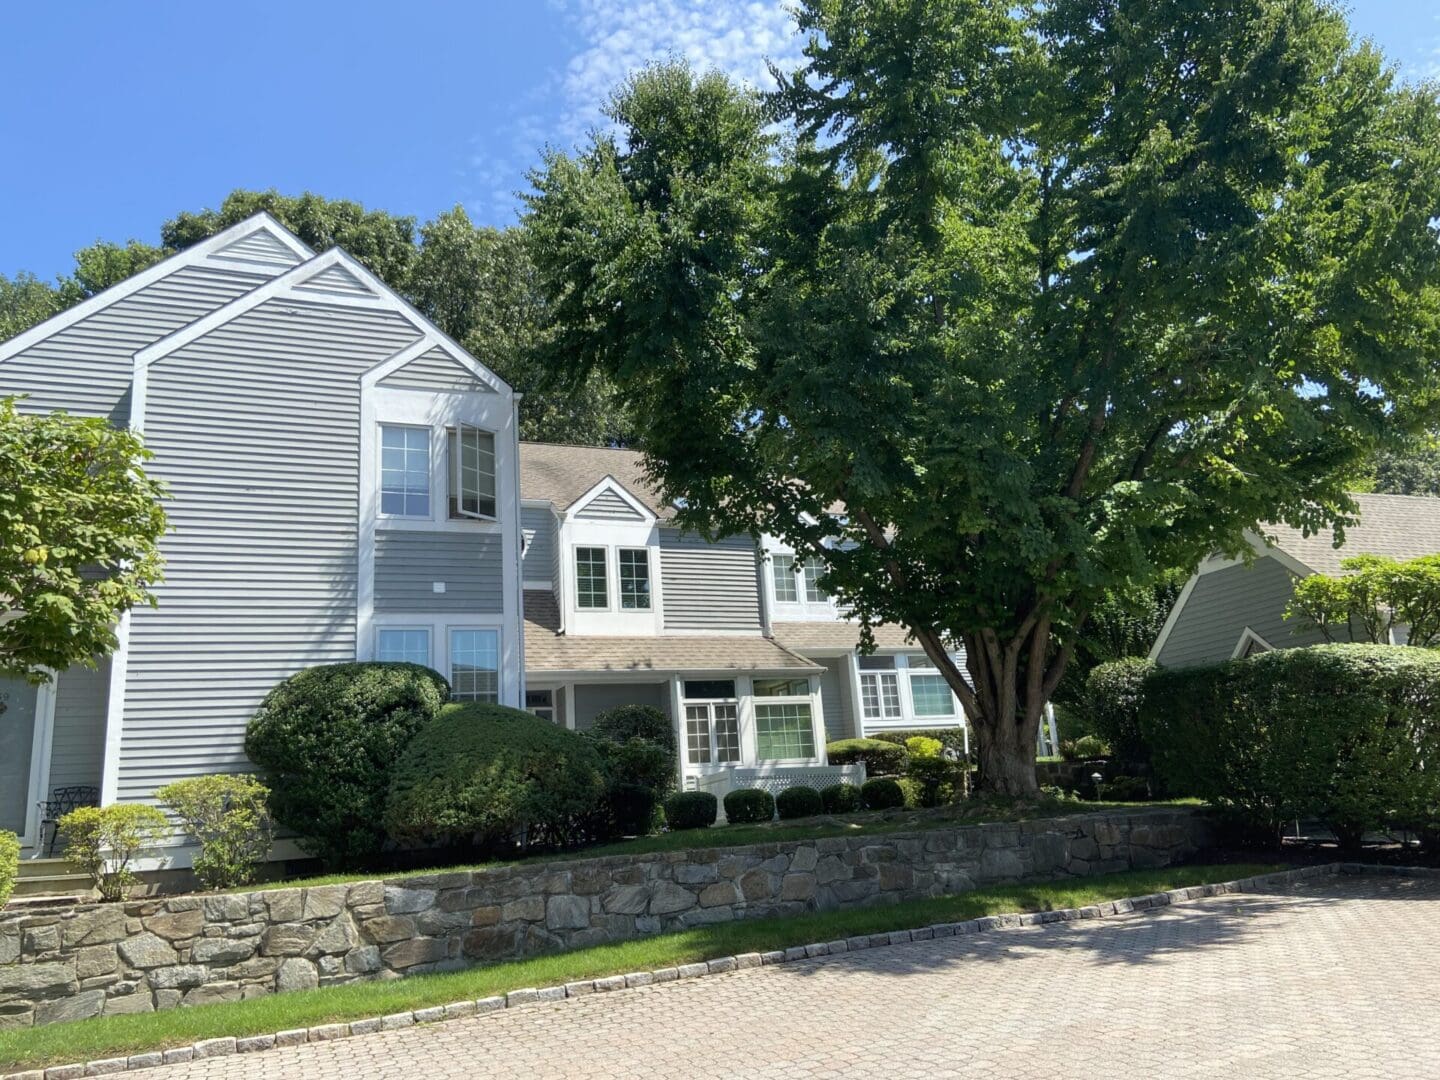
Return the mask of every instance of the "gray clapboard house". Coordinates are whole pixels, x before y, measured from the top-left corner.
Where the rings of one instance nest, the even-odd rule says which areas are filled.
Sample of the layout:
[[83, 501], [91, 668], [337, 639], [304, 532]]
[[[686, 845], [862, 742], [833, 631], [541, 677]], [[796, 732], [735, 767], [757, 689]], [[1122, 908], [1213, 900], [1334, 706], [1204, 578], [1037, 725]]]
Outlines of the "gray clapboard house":
[[[1337, 548], [1330, 533], [1308, 535], [1284, 525], [1270, 525], [1250, 538], [1254, 556], [1250, 564], [1216, 555], [1205, 561], [1186, 584], [1148, 655], [1164, 667], [1187, 667], [1224, 661], [1268, 650], [1321, 644], [1324, 639], [1319, 631], [1301, 626], [1285, 616], [1297, 580], [1316, 573], [1340, 575], [1342, 560], [1352, 555], [1375, 554], [1403, 560], [1440, 552], [1440, 499], [1418, 496], [1360, 494], [1355, 496], [1359, 504], [1359, 524], [1346, 530], [1345, 543]], [[1403, 644], [1403, 627], [1397, 627], [1398, 643]]]
[[166, 580], [157, 588], [158, 607], [134, 610], [118, 627], [120, 649], [96, 668], [61, 671], [50, 686], [0, 685], [9, 708], [0, 731], [0, 829], [13, 829], [32, 848], [40, 837], [40, 805], [59, 788], [91, 789], [101, 803], [150, 799], [157, 787], [176, 778], [244, 769], [243, 732], [258, 702], [278, 681], [312, 664], [368, 658], [420, 658], [450, 678], [457, 697], [519, 705], [523, 700], [516, 399], [510, 388], [342, 250], [317, 254], [264, 214], [236, 225], [0, 345], [0, 395], [24, 395], [19, 408], [105, 417], [140, 430], [155, 456], [147, 471], [169, 485]]

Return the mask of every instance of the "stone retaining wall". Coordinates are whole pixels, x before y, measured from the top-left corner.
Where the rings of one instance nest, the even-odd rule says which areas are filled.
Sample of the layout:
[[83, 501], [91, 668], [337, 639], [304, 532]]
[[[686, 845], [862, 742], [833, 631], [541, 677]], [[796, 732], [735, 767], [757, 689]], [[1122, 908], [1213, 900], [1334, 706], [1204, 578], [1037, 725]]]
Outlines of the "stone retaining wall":
[[446, 970], [724, 921], [889, 903], [961, 892], [985, 885], [1164, 866], [1189, 856], [1209, 842], [1207, 820], [1197, 811], [1165, 809], [999, 824], [536, 864], [342, 885], [0, 912], [0, 1029], [238, 999], [347, 982]]

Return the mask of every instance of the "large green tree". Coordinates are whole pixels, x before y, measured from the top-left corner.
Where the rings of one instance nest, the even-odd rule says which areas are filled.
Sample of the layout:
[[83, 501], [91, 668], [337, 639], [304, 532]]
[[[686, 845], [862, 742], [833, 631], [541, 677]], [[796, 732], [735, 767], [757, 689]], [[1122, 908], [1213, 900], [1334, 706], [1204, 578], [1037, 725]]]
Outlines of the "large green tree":
[[[1245, 530], [1268, 520], [1324, 531], [1352, 519], [1345, 483], [1368, 453], [1435, 418], [1440, 329], [1440, 113], [1434, 88], [1400, 85], [1372, 46], [1354, 43], [1339, 12], [1316, 0], [801, 0], [806, 63], [768, 100], [672, 63], [636, 75], [613, 99], [613, 127], [575, 156], [550, 155], [529, 204], [532, 247], [548, 296], [552, 355], [611, 375], [640, 420], [652, 472], [687, 524], [709, 531], [765, 530], [829, 558], [824, 586], [868, 622], [903, 622], [948, 678], [976, 733], [983, 790], [1032, 794], [1037, 725], [1095, 606], [1117, 591], [1147, 586], [1215, 551], [1240, 552]], [[964, 643], [966, 672], [949, 661], [948, 643]]]
[[161, 486], [144, 475], [141, 465], [147, 456], [136, 433], [112, 426], [106, 419], [21, 413], [12, 397], [0, 400], [0, 542], [0, 674], [47, 682], [51, 671], [88, 663], [116, 648], [115, 626], [120, 616], [137, 604], [152, 601], [151, 587], [162, 573], [158, 542], [165, 529]]

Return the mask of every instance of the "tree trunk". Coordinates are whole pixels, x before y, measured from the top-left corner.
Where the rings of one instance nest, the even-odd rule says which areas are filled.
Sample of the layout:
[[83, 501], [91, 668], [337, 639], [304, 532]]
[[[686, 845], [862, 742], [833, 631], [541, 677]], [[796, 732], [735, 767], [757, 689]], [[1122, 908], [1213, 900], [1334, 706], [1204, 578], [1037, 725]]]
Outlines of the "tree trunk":
[[1017, 723], [997, 723], [985, 716], [973, 722], [978, 764], [977, 793], [1028, 798], [1038, 797], [1039, 790], [1035, 769], [1036, 736], [1033, 732], [1027, 738]]

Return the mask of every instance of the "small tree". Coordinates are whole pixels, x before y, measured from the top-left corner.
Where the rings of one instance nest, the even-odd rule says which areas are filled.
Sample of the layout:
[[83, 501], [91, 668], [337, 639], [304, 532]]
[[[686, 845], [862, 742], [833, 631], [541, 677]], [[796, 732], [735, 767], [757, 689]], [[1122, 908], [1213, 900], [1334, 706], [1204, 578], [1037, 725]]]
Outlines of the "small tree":
[[34, 414], [20, 412], [12, 398], [0, 398], [0, 610], [0, 675], [17, 676], [36, 682], [48, 681], [50, 671], [88, 663], [116, 648], [115, 626], [121, 615], [139, 603], [155, 603], [150, 587], [160, 578], [162, 561], [157, 544], [167, 524], [160, 502], [165, 488], [144, 475], [139, 464], [149, 457], [136, 434], [99, 418], [79, 418], [64, 413]]
[[155, 794], [179, 816], [186, 830], [200, 845], [200, 852], [193, 860], [194, 872], [206, 888], [219, 889], [246, 884], [254, 879], [257, 869], [270, 850], [273, 834], [267, 803], [269, 789], [252, 776], [217, 774], [186, 779], [163, 786]]
[[65, 858], [87, 873], [104, 901], [121, 901], [139, 880], [131, 867], [134, 860], [153, 850], [171, 834], [170, 826], [164, 814], [155, 807], [134, 802], [102, 807], [82, 807], [63, 816], [56, 825], [66, 843]]
[[1397, 625], [1407, 627], [1407, 644], [1428, 647], [1440, 643], [1440, 555], [1428, 555], [1405, 561], [1374, 555], [1358, 555], [1341, 561], [1342, 576], [1314, 574], [1297, 582], [1286, 616], [1297, 619], [1301, 628], [1318, 630], [1328, 642], [1361, 640], [1376, 644], [1390, 644], [1392, 631]]

